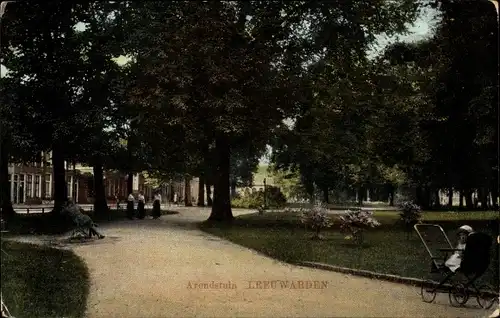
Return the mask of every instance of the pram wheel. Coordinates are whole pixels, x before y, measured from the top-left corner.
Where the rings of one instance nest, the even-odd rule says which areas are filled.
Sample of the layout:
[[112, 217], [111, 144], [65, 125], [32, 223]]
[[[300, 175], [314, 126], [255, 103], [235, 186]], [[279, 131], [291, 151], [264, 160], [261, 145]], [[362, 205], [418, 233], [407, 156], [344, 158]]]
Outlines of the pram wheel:
[[485, 309], [490, 309], [493, 305], [495, 302], [497, 298], [496, 294], [494, 290], [491, 286], [484, 284], [486, 285], [482, 285], [478, 288], [477, 301], [480, 306]]
[[421, 292], [422, 300], [427, 303], [432, 303], [436, 297], [437, 293], [435, 285], [433, 281], [431, 280], [428, 280], [424, 281], [421, 288]]
[[467, 290], [463, 284], [459, 283], [454, 285], [450, 288], [449, 297], [450, 304], [454, 306], [462, 306], [467, 302], [469, 298], [469, 294]]

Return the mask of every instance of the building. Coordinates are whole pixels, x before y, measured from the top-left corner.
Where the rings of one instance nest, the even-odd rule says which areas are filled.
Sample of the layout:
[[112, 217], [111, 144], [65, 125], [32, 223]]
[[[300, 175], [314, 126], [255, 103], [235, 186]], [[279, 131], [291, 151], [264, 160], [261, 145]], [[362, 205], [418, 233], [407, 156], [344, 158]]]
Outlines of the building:
[[[8, 171], [8, 180], [11, 192], [11, 199], [13, 204], [40, 204], [49, 203], [52, 201], [54, 189], [53, 174], [51, 163], [50, 153], [42, 154], [43, 161], [29, 164], [9, 164]], [[73, 165], [65, 163], [68, 194], [68, 197], [80, 204], [86, 204], [93, 203], [94, 191], [93, 168], [80, 165]], [[127, 195], [127, 175], [113, 171], [104, 171], [104, 183], [106, 195], [110, 204], [115, 200], [115, 196], [124, 201]], [[146, 198], [152, 198], [153, 194], [153, 189], [145, 183], [145, 177], [141, 174], [135, 174], [133, 182], [133, 193], [143, 192]]]
[[[25, 164], [9, 164], [8, 173], [8, 180], [11, 192], [11, 199], [13, 204], [52, 204], [54, 191], [53, 172], [51, 161], [51, 153], [42, 153], [40, 162]], [[93, 168], [78, 164], [65, 163], [68, 197], [80, 204], [90, 204], [94, 202], [94, 189]], [[154, 185], [150, 184], [143, 174], [135, 174], [133, 178], [133, 194], [143, 193], [148, 202], [152, 202], [155, 191], [160, 191], [163, 203], [173, 202], [176, 193], [179, 202], [184, 200], [185, 194], [185, 185], [184, 180], [172, 181], [156, 189]], [[108, 204], [115, 204], [117, 197], [121, 202], [127, 199], [127, 183], [128, 175], [115, 171], [104, 171], [104, 187]], [[198, 178], [192, 178], [189, 185], [192, 202], [196, 206], [198, 197]], [[207, 199], [205, 188], [205, 204]]]

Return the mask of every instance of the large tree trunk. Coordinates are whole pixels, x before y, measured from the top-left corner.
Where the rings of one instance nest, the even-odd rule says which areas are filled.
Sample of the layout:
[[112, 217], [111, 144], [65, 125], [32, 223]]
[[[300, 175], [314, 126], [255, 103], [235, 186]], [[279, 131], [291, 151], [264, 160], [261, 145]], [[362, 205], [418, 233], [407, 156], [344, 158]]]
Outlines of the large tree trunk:
[[188, 175], [185, 175], [184, 182], [184, 195], [184, 200], [185, 206], [192, 206], [191, 184], [192, 177]]
[[206, 184], [207, 200], [207, 205], [208, 207], [212, 207], [213, 205], [213, 201], [211, 195], [211, 185], [208, 181], [208, 179]]
[[451, 208], [453, 207], [453, 189], [451, 186], [448, 191], [448, 207]]
[[206, 206], [205, 205], [205, 198], [204, 194], [205, 190], [205, 184], [204, 175], [202, 174], [200, 174], [199, 178], [198, 189], [198, 193], [197, 206], [202, 207]]
[[214, 181], [214, 196], [211, 214], [208, 220], [219, 221], [231, 221], [233, 218], [230, 199], [230, 186], [229, 182], [230, 174], [230, 147], [227, 136], [219, 136], [216, 140], [216, 146], [215, 148], [217, 156], [217, 160], [216, 171]]
[[62, 207], [64, 203], [68, 197], [66, 178], [66, 173], [64, 165], [64, 154], [62, 148], [55, 146], [52, 150], [53, 175], [54, 181], [54, 192], [53, 196], [54, 200], [54, 212], [59, 213], [62, 211]]
[[10, 219], [15, 216], [15, 213], [12, 205], [11, 196], [11, 186], [8, 181], [8, 172], [9, 154], [8, 149], [7, 140], [5, 136], [0, 136], [0, 185], [1, 189], [0, 194], [0, 205], [2, 212], [2, 216], [8, 224]]
[[474, 206], [472, 196], [472, 191], [468, 189], [469, 190], [466, 190], [464, 194], [466, 207], [469, 210], [473, 210], [474, 208]]
[[322, 190], [323, 194], [323, 202], [327, 204], [329, 204], [329, 191], [328, 187], [324, 186]]
[[103, 167], [98, 160], [93, 166], [93, 170], [94, 176], [93, 175], [94, 185], [94, 189], [95, 193], [94, 198], [94, 210], [96, 214], [102, 215], [108, 213], [108, 208], [105, 191], [104, 180], [104, 174]]

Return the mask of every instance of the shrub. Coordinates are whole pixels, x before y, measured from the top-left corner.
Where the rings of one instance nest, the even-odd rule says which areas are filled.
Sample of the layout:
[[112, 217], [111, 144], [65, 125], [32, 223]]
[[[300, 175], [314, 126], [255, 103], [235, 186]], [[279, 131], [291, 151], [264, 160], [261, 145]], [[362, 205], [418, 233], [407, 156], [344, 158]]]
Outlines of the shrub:
[[[232, 201], [232, 206], [238, 208], [245, 208], [256, 209], [262, 207], [264, 204], [264, 191], [260, 191], [251, 193], [249, 191], [245, 191], [242, 195], [235, 196]], [[279, 188], [271, 186], [267, 186], [266, 189], [266, 207], [277, 208], [282, 207], [286, 205], [286, 199], [282, 192], [281, 192]]]
[[381, 224], [373, 217], [373, 212], [369, 211], [357, 210], [347, 210], [345, 215], [339, 217], [341, 231], [350, 234], [345, 238], [353, 238], [357, 244], [362, 244], [364, 239], [363, 234], [363, 230], [370, 228], [375, 228]]
[[331, 219], [328, 215], [328, 211], [325, 207], [319, 206], [315, 206], [312, 208], [301, 212], [300, 218], [302, 223], [306, 225], [306, 227], [310, 227], [316, 234], [312, 237], [317, 239], [321, 239], [320, 232], [321, 230], [332, 226], [333, 223]]
[[412, 228], [415, 224], [419, 223], [422, 216], [422, 212], [419, 206], [410, 201], [404, 201], [400, 206], [401, 211], [399, 212], [401, 222], [403, 223], [404, 228], [407, 233], [407, 239], [409, 236], [409, 232], [411, 234]]

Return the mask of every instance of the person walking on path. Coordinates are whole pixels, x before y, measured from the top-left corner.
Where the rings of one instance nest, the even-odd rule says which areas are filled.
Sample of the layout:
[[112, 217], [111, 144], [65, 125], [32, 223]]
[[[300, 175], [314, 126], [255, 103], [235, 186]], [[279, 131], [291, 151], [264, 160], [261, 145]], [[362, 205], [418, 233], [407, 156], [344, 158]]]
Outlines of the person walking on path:
[[145, 217], [145, 198], [143, 194], [139, 192], [138, 199], [137, 214], [139, 219], [144, 219]]
[[131, 192], [128, 196], [127, 201], [127, 218], [128, 218], [133, 221], [135, 212], [134, 209], [134, 203], [135, 199], [132, 193]]
[[157, 192], [154, 197], [153, 207], [152, 211], [152, 215], [153, 219], [156, 219], [160, 217], [161, 215], [161, 197], [159, 193]]

